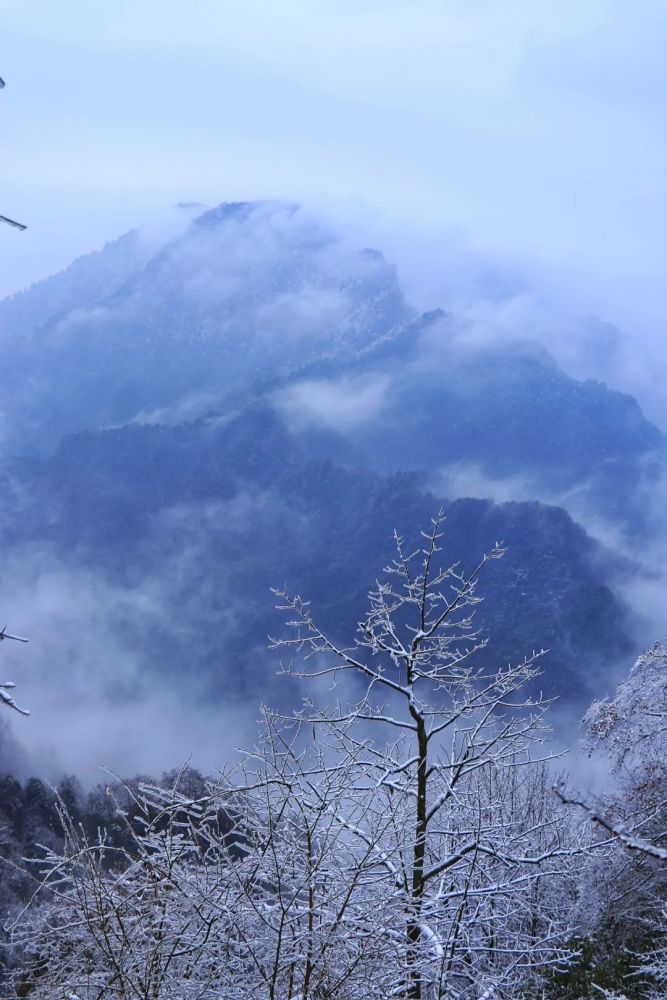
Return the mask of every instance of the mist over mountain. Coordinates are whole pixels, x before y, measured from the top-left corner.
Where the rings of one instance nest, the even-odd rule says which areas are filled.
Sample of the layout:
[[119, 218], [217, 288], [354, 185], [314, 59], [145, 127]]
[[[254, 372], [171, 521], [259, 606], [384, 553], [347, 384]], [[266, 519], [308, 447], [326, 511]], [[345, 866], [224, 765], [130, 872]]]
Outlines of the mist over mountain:
[[635, 531], [648, 512], [637, 493], [655, 482], [664, 464], [665, 437], [642, 416], [636, 400], [591, 381], [580, 382], [566, 375], [538, 342], [527, 340], [523, 329], [516, 341], [484, 342], [467, 334], [462, 318], [437, 308], [419, 317], [404, 300], [396, 271], [377, 250], [359, 250], [301, 207], [276, 203], [241, 204], [210, 209], [151, 257], [138, 233], [130, 234], [58, 275], [0, 303], [1, 359], [7, 384], [2, 408], [5, 452], [49, 452], [65, 433], [139, 422], [176, 423], [214, 410], [224, 416], [264, 397], [298, 436], [317, 436], [317, 448], [383, 472], [417, 468], [447, 483], [466, 472], [486, 477], [502, 493], [504, 479], [523, 480], [523, 495], [577, 504]]
[[[286, 376], [313, 359], [356, 351], [406, 321], [412, 314], [403, 301], [395, 274], [379, 254], [346, 247], [314, 219], [291, 205], [224, 205], [197, 218], [183, 236], [171, 242], [143, 265], [135, 268], [136, 240], [128, 237], [106, 247], [81, 274], [84, 291], [78, 302], [72, 286], [77, 279], [66, 271], [42, 293], [42, 285], [4, 302], [0, 316], [2, 328], [17, 329], [3, 363], [31, 380], [29, 394], [23, 386], [4, 406], [9, 431], [34, 447], [54, 446], [63, 433], [140, 420], [179, 419], [215, 402], [242, 403], [263, 384]], [[100, 294], [90, 295], [90, 270]]]
[[286, 582], [317, 605], [327, 627], [349, 643], [369, 589], [391, 552], [394, 528], [413, 541], [441, 505], [448, 511], [445, 557], [469, 568], [500, 538], [510, 550], [483, 580], [479, 623], [490, 637], [488, 654], [503, 661], [548, 646], [543, 686], [577, 713], [641, 644], [629, 585], [649, 578], [651, 546], [664, 536], [658, 494], [665, 467], [665, 439], [631, 396], [567, 375], [537, 339], [467, 340], [464, 320], [444, 301], [422, 316], [404, 298], [397, 272], [377, 249], [360, 248], [300, 206], [267, 202], [222, 205], [201, 215], [157, 250], [134, 232], [0, 305], [0, 360], [5, 375], [2, 414], [3, 610], [18, 630], [32, 634], [30, 664], [21, 670], [22, 692], [39, 716], [65, 719], [72, 752], [60, 751], [71, 767], [95, 730], [100, 760], [121, 753], [123, 767], [150, 763], [143, 726], [117, 749], [124, 718], [150, 720], [152, 751], [168, 764], [201, 750], [225, 712], [253, 719], [259, 699], [285, 705], [299, 696], [280, 679], [265, 637], [282, 629], [269, 588]]

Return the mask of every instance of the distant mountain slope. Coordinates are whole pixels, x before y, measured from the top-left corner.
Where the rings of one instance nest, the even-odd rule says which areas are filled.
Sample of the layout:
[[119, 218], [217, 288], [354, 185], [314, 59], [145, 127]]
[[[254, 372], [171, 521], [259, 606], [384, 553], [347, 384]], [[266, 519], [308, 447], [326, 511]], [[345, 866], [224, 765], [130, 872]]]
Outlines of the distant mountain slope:
[[[110, 289], [105, 286], [109, 254], [78, 264], [45, 287], [39, 284], [22, 298], [20, 323], [11, 301], [0, 307], [1, 340], [18, 351], [6, 353], [8, 394], [4, 402], [6, 425], [14, 447], [53, 447], [64, 433], [150, 417], [154, 411], [173, 407], [200, 410], [210, 400], [245, 400], [263, 380], [283, 377], [312, 359], [353, 351], [404, 322], [412, 313], [403, 301], [395, 274], [378, 253], [347, 248], [317, 222], [292, 205], [238, 204], [207, 212], [144, 265], [128, 269], [124, 281]], [[81, 296], [78, 304], [70, 291], [82, 269]], [[50, 316], [42, 303], [47, 291], [56, 307]], [[98, 278], [92, 284], [101, 294], [91, 294], [91, 272]], [[12, 366], [19, 367], [22, 380], [13, 378]], [[35, 318], [30, 329], [31, 303]]]
[[[463, 352], [449, 343], [449, 318], [435, 315], [405, 328], [410, 337], [402, 337], [400, 357], [392, 343], [361, 364], [331, 365], [325, 363], [279, 390], [274, 397], [275, 408], [306, 445], [313, 437], [316, 449], [331, 448], [344, 457], [343, 443], [349, 448], [350, 460], [386, 472], [407, 468], [429, 473], [428, 485], [455, 495], [534, 497], [567, 506], [574, 514], [618, 524], [630, 534], [648, 534], [655, 526], [655, 510], [650, 510], [646, 499], [664, 474], [667, 455], [665, 436], [644, 417], [636, 400], [594, 381], [578, 381], [563, 373], [550, 358], [524, 344], [502, 351], [492, 347]], [[351, 392], [371, 399], [374, 387], [382, 387], [371, 413], [360, 408], [357, 419], [346, 410], [344, 399]]]
[[544, 351], [524, 342], [511, 347], [479, 349], [456, 335], [458, 319], [437, 310], [419, 318], [404, 300], [396, 274], [379, 252], [352, 247], [299, 206], [268, 202], [227, 204], [205, 213], [148, 259], [143, 242], [133, 233], [22, 294], [0, 304], [0, 361], [4, 372], [2, 414], [5, 452], [49, 453], [64, 434], [134, 422], [179, 423], [213, 410], [228, 418], [259, 399], [274, 407], [305, 450], [380, 471], [417, 470], [422, 483], [447, 494], [540, 499], [564, 505], [577, 517], [600, 518], [635, 536], [653, 529], [648, 499], [665, 470], [666, 445], [663, 435], [645, 419], [636, 401], [594, 382], [580, 382], [565, 375]]
[[39, 613], [35, 682], [49, 687], [55, 675], [74, 690], [101, 685], [106, 705], [186, 683], [189, 699], [213, 702], [287, 698], [266, 648], [266, 635], [282, 628], [268, 587], [286, 581], [317, 602], [326, 625], [348, 641], [377, 572], [390, 556], [393, 528], [413, 539], [447, 497], [446, 556], [468, 566], [500, 538], [509, 545], [508, 557], [488, 570], [480, 616], [495, 656], [506, 660], [548, 646], [544, 687], [577, 707], [589, 701], [635, 647], [628, 616], [613, 590], [628, 570], [586, 534], [577, 521], [641, 543], [665, 531], [658, 491], [667, 465], [665, 440], [631, 397], [567, 376], [543, 349], [529, 342], [481, 347], [466, 341], [459, 317], [437, 309], [419, 316], [404, 299], [397, 274], [379, 252], [351, 246], [301, 207], [267, 202], [231, 204], [206, 212], [155, 252], [134, 233], [0, 306], [0, 362], [3, 374], [0, 530], [3, 538], [2, 602], [20, 623]]
[[1, 347], [4, 353], [9, 345], [8, 340], [18, 347], [24, 338], [29, 339], [46, 324], [65, 316], [73, 310], [89, 308], [102, 299], [114, 294], [130, 275], [142, 267], [151, 255], [150, 243], [142, 239], [138, 231], [132, 231], [107, 244], [103, 249], [77, 259], [63, 271], [34, 284], [27, 289], [0, 301], [0, 322], [5, 335]]
[[[18, 502], [5, 514], [4, 536], [9, 563], [15, 553], [41, 551], [47, 546], [54, 559], [94, 571], [125, 596], [106, 611], [117, 633], [130, 636], [146, 662], [146, 678], [160, 672], [169, 684], [178, 676], [219, 698], [285, 697], [285, 686], [273, 689], [275, 661], [266, 651], [266, 636], [282, 629], [268, 587], [286, 582], [314, 601], [328, 627], [348, 641], [377, 573], [391, 556], [394, 527], [414, 542], [442, 501], [416, 487], [411, 476], [382, 477], [306, 457], [270, 410], [263, 408], [224, 423], [215, 418], [173, 427], [137, 426], [67, 438], [52, 458], [15, 465], [10, 475]], [[480, 589], [485, 598], [478, 619], [490, 635], [490, 655], [502, 661], [549, 646], [543, 687], [575, 704], [583, 704], [612, 665], [632, 650], [622, 611], [604, 581], [610, 565], [601, 549], [560, 509], [533, 503], [495, 505], [488, 501], [460, 500], [449, 503], [444, 558], [470, 566], [500, 538], [510, 546], [507, 558], [490, 566]]]

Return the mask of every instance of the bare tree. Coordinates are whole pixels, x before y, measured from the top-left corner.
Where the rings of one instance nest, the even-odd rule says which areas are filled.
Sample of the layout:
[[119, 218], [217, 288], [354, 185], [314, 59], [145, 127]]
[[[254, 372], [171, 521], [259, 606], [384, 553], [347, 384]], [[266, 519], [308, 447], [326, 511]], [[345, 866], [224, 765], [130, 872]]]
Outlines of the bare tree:
[[90, 1000], [108, 995], [128, 1000], [156, 1000], [165, 996], [194, 1000], [212, 1000], [220, 995], [219, 983], [224, 981], [224, 968], [220, 963], [220, 950], [209, 947], [215, 923], [233, 910], [233, 900], [225, 906], [225, 892], [231, 884], [218, 873], [225, 841], [210, 834], [215, 820], [202, 806], [189, 800], [186, 820], [182, 798], [174, 788], [161, 807], [155, 800], [124, 786], [123, 804], [110, 789], [117, 814], [127, 827], [126, 846], [113, 847], [103, 830], [92, 841], [59, 804], [65, 842], [61, 850], [46, 850], [35, 874], [36, 886], [34, 900], [9, 924], [14, 944], [23, 957], [15, 975], [17, 995], [41, 998], [64, 997]]
[[[364, 746], [361, 774], [352, 787], [351, 798], [372, 794], [393, 821], [375, 848], [384, 863], [387, 886], [401, 902], [405, 935], [391, 994], [418, 1000], [428, 997], [478, 997], [483, 982], [488, 997], [513, 995], [532, 967], [564, 961], [568, 923], [559, 924], [544, 906], [530, 913], [529, 900], [537, 882], [562, 878], [580, 847], [562, 841], [562, 828], [550, 809], [534, 823], [519, 790], [531, 789], [534, 750], [544, 740], [545, 701], [520, 693], [539, 673], [536, 653], [514, 666], [486, 665], [486, 643], [473, 626], [477, 582], [487, 564], [505, 554], [499, 543], [467, 574], [457, 565], [439, 566], [442, 514], [437, 517], [418, 550], [407, 552], [403, 539], [396, 535], [396, 557], [370, 596], [370, 606], [351, 647], [341, 646], [321, 631], [307, 601], [284, 590], [277, 592], [294, 634], [273, 642], [277, 648], [294, 650], [306, 659], [284, 668], [301, 679], [330, 680], [336, 690], [360, 695], [326, 710], [309, 701], [300, 716], [305, 723], [339, 729], [351, 749]], [[349, 821], [343, 809], [339, 819], [350, 835], [370, 843], [372, 832]], [[516, 809], [504, 807], [511, 788]]]
[[[14, 220], [0, 214], [0, 221], [5, 223], [18, 230], [23, 231], [27, 228], [27, 226]], [[0, 76], [0, 89], [3, 89], [5, 86], [5, 82]]]
[[[11, 694], [8, 693], [16, 687], [13, 681], [7, 681], [0, 684], [0, 702], [23, 715], [30, 715], [29, 711], [18, 706]], [[0, 632], [0, 642], [6, 639], [23, 643], [27, 643], [28, 639], [8, 633], [4, 627]]]
[[[584, 880], [584, 890], [589, 902], [587, 929], [595, 945], [596, 962], [612, 964], [623, 959], [628, 985], [646, 997], [663, 996], [667, 980], [667, 913], [667, 758], [665, 752], [667, 729], [667, 645], [657, 642], [636, 660], [628, 676], [619, 684], [614, 697], [594, 702], [584, 717], [589, 753], [606, 758], [615, 784], [596, 800], [569, 792], [561, 785], [555, 788], [556, 795], [566, 805], [573, 806], [606, 835], [613, 848], [588, 866]], [[621, 994], [606, 993], [610, 998]]]
[[487, 645], [472, 626], [477, 581], [485, 565], [505, 552], [499, 544], [467, 575], [457, 566], [439, 567], [442, 515], [414, 553], [396, 538], [396, 558], [370, 596], [370, 607], [350, 648], [337, 644], [319, 629], [307, 602], [278, 591], [293, 631], [273, 645], [302, 657], [285, 665], [286, 672], [333, 690], [324, 706], [309, 698], [293, 717], [266, 712], [259, 742], [195, 800], [173, 788], [144, 787], [132, 798], [132, 848], [114, 856], [104, 837], [90, 844], [65, 814], [66, 849], [46, 855], [41, 879], [53, 902], [27, 911], [14, 927], [15, 940], [33, 956], [32, 995], [47, 998], [68, 991], [83, 1000], [107, 995], [145, 1000], [166, 996], [307, 1000], [483, 1000], [526, 996], [548, 968], [567, 966], [579, 865], [585, 853], [584, 829], [552, 796], [543, 744], [545, 703], [520, 692], [538, 673], [536, 654], [513, 666], [486, 665]]

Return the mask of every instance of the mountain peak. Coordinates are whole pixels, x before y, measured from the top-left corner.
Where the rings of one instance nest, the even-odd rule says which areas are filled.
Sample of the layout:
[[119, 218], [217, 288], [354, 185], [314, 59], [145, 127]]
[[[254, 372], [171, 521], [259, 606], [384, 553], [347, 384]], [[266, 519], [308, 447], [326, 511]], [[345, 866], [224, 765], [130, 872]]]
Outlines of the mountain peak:
[[215, 228], [233, 221], [238, 222], [246, 222], [254, 213], [273, 214], [280, 212], [290, 215], [299, 209], [298, 203], [292, 203], [269, 200], [255, 200], [251, 201], [224, 202], [213, 208], [208, 209], [194, 219], [193, 226], [208, 228]]

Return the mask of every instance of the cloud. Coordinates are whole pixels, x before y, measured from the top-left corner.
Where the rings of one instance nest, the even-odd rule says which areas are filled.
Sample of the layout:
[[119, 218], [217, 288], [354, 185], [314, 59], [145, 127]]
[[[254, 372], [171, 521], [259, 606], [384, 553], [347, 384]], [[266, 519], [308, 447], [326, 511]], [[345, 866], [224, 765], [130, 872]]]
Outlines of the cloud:
[[275, 393], [273, 398], [275, 407], [287, 420], [289, 426], [294, 429], [302, 429], [309, 426], [318, 426], [323, 428], [348, 432], [379, 417], [386, 403], [392, 380], [388, 375], [345, 377], [333, 380], [307, 380], [295, 383]]
[[21, 767], [54, 780], [71, 771], [87, 782], [98, 781], [103, 766], [125, 775], [139, 772], [157, 774], [190, 758], [194, 765], [210, 772], [230, 759], [236, 748], [254, 742], [261, 701], [298, 700], [298, 690], [277, 681], [278, 657], [268, 652], [268, 622], [272, 620], [271, 583], [278, 582], [265, 564], [279, 522], [287, 546], [292, 533], [302, 540], [312, 529], [305, 518], [270, 491], [240, 491], [227, 501], [183, 503], [161, 509], [150, 518], [140, 539], [119, 554], [116, 567], [112, 553], [87, 557], [82, 545], [65, 553], [46, 543], [5, 549], [0, 586], [3, 619], [15, 633], [28, 636], [29, 645], [2, 643], [2, 678], [16, 682], [16, 700], [33, 714], [14, 723], [14, 733], [30, 759]]
[[[181, 423], [196, 420], [205, 416], [219, 404], [220, 394], [212, 392], [192, 392], [163, 407], [143, 410], [138, 413], [127, 422], [131, 423], [151, 425], [159, 424], [164, 425], [177, 425]], [[224, 418], [218, 418], [218, 421], [231, 419], [228, 416]]]
[[331, 289], [322, 290], [311, 286], [278, 296], [272, 303], [257, 310], [256, 321], [264, 337], [271, 338], [277, 335], [289, 338], [299, 338], [308, 337], [314, 339], [329, 337], [343, 324], [350, 310], [351, 303], [342, 292]]
[[437, 496], [456, 498], [470, 497], [490, 499], [497, 503], [515, 501], [546, 500], [545, 495], [536, 495], [536, 484], [523, 475], [515, 475], [504, 477], [492, 477], [475, 463], [457, 463], [440, 468], [430, 476], [429, 487]]
[[[85, 781], [99, 780], [103, 765], [125, 775], [137, 772], [159, 773], [165, 767], [178, 765], [191, 755], [194, 765], [211, 769], [225, 761], [236, 746], [252, 738], [258, 713], [257, 702], [237, 703], [233, 708], [205, 701], [200, 694], [203, 680], [193, 676], [184, 657], [182, 678], [160, 671], [150, 639], [160, 632], [170, 634], [186, 649], [194, 641], [197, 622], [193, 622], [188, 636], [187, 608], [179, 607], [177, 614], [167, 586], [148, 576], [128, 588], [106, 579], [99, 570], [87, 570], [44, 550], [25, 553], [6, 567], [2, 612], [17, 630], [22, 626], [30, 640], [28, 646], [4, 650], [3, 674], [17, 683], [17, 701], [31, 710], [31, 716], [13, 727], [18, 739], [30, 757], [31, 769], [54, 780], [64, 772], [75, 772]], [[225, 628], [221, 615], [218, 627]]]

